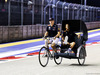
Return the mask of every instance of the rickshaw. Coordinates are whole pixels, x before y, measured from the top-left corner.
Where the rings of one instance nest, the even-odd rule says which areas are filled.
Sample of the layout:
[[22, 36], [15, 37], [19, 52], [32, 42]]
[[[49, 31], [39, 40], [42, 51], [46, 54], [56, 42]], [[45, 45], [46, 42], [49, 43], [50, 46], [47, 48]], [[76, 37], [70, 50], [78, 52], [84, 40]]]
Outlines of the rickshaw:
[[[40, 50], [39, 53], [39, 64], [40, 62], [41, 66], [45, 67], [48, 63], [49, 59], [49, 56], [52, 60], [52, 54], [54, 54], [54, 58], [53, 56], [55, 62], [57, 65], [61, 64], [62, 60], [62, 58], [73, 59], [77, 59], [78, 60], [78, 64], [80, 65], [84, 65], [87, 54], [86, 53], [86, 47], [85, 49], [86, 42], [88, 39], [88, 34], [86, 25], [83, 21], [79, 20], [63, 20], [62, 23], [62, 27], [61, 31], [62, 33], [65, 29], [65, 25], [68, 24], [70, 28], [71, 31], [75, 33], [80, 34], [80, 38], [79, 39], [76, 35], [75, 39], [75, 43], [76, 43], [73, 49], [75, 53], [75, 56], [72, 56], [63, 52], [67, 51], [68, 48], [64, 47], [62, 49], [62, 36], [61, 39], [61, 45], [56, 45], [57, 51], [57, 53], [54, 53], [54, 51], [50, 49], [43, 46]], [[42, 59], [43, 57], [43, 61]]]

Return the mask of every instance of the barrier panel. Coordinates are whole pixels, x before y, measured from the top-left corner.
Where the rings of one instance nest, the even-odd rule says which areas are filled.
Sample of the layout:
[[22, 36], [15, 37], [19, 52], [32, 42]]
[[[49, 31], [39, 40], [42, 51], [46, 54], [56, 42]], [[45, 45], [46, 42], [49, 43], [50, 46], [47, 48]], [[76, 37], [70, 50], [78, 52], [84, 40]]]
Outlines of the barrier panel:
[[2, 40], [3, 35], [3, 31], [2, 28], [4, 27], [0, 26], [0, 42], [2, 42], [3, 38]]
[[19, 39], [21, 40], [23, 37], [23, 26], [20, 26], [19, 29]]
[[[46, 30], [47, 25], [26, 25], [22, 26], [0, 26], [0, 43], [7, 42], [15, 41], [19, 40], [30, 39], [34, 38], [43, 37], [44, 34]], [[96, 22], [86, 22], [86, 25], [88, 29], [100, 28], [100, 22], [98, 21]], [[58, 27], [60, 28], [61, 31], [61, 25], [59, 23]]]
[[23, 39], [26, 39], [28, 35], [28, 26], [23, 26]]
[[34, 37], [35, 39], [36, 35], [36, 26], [32, 25], [32, 36], [31, 34], [32, 38]]
[[37, 26], [39, 25], [35, 26], [35, 32], [36, 30], [35, 34], [37, 35], [34, 36], [38, 37], [39, 35], [39, 26]]
[[99, 29], [100, 27], [100, 23], [98, 23]]
[[27, 30], [28, 36], [26, 37], [31, 38], [32, 32], [32, 26], [30, 24], [27, 29], [29, 30]]

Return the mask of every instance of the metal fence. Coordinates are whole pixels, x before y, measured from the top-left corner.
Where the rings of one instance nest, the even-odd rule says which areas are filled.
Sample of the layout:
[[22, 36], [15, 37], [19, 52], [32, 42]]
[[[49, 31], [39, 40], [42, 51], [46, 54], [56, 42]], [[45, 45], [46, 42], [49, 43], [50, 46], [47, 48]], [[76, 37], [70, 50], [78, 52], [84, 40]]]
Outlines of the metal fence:
[[[6, 17], [7, 19], [7, 23], [5, 24], [10, 25], [25, 25], [29, 24], [28, 25], [40, 24], [44, 25], [42, 24], [46, 24], [50, 23], [48, 21], [50, 17], [52, 17], [56, 20], [55, 21], [57, 24], [62, 22], [62, 20], [71, 20], [75, 19], [79, 20], [80, 19], [86, 22], [99, 21], [100, 21], [100, 8], [98, 7], [88, 6], [77, 4], [68, 3], [59, 1], [60, 0], [32, 0], [32, 4], [30, 9], [29, 7], [29, 3], [28, 5], [29, 0], [9, 0], [7, 1], [9, 2], [5, 3], [5, 7], [6, 11], [4, 12], [3, 13], [7, 13], [4, 15], [8, 16]], [[1, 15], [0, 15], [1, 18], [3, 16]], [[2, 11], [0, 11], [1, 14], [2, 12]], [[1, 4], [0, 7], [2, 7]], [[4, 18], [3, 22], [5, 20]]]

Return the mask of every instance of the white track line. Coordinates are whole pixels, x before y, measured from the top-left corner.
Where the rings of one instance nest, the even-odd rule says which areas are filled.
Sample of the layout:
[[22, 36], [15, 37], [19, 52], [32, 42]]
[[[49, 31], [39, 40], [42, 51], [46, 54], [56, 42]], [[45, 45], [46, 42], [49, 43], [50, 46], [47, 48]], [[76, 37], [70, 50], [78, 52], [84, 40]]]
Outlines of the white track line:
[[0, 58], [11, 56], [23, 53], [29, 52], [33, 51], [38, 50], [45, 45], [38, 45], [38, 46], [26, 48], [21, 50], [16, 51], [12, 51], [8, 52], [0, 53]]
[[99, 33], [93, 34], [88, 36], [88, 38], [92, 38], [100, 35], [100, 31]]

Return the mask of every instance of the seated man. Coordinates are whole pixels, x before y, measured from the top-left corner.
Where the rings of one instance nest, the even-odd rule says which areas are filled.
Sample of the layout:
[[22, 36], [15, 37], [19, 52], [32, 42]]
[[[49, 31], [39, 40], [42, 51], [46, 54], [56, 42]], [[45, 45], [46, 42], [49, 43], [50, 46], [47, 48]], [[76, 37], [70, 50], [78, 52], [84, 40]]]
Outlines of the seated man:
[[75, 42], [75, 37], [79, 36], [77, 37], [80, 38], [80, 35], [76, 35], [74, 32], [70, 31], [69, 25], [67, 23], [65, 26], [66, 30], [63, 32], [62, 36], [63, 44], [62, 45], [67, 47], [68, 49], [68, 50], [64, 52], [67, 53], [65, 52], [70, 53], [74, 53], [73, 49], [76, 43]]

